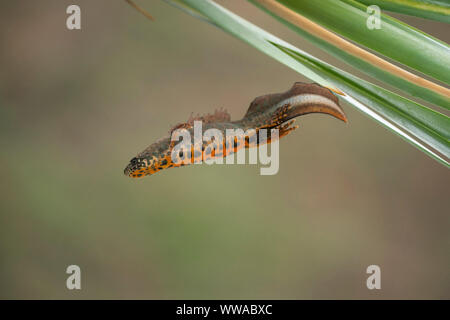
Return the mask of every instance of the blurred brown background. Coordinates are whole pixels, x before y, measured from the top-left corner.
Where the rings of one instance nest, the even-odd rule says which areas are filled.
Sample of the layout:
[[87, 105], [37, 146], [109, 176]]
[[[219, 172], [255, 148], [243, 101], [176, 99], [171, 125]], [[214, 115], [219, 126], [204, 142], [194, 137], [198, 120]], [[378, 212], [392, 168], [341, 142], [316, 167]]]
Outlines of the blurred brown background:
[[[314, 115], [299, 118], [300, 129], [280, 142], [280, 172], [274, 176], [261, 176], [256, 165], [214, 166], [202, 165], [164, 171], [137, 181], [123, 176], [123, 170], [130, 158], [167, 132], [170, 125], [185, 120], [192, 112], [207, 113], [218, 107], [228, 108], [234, 120], [243, 116], [251, 100], [258, 95], [287, 90], [295, 82], [307, 79], [227, 34], [160, 1], [137, 1], [157, 19], [152, 23], [122, 1], [98, 0], [1, 1], [0, 8], [0, 91], [1, 168], [0, 203], [0, 298], [63, 299], [92, 298], [182, 299], [257, 298], [271, 299], [362, 298], [450, 298], [449, 171], [348, 105], [343, 105], [350, 121], [347, 125], [328, 116]], [[289, 42], [336, 65], [350, 69], [313, 46], [246, 1], [232, 0], [220, 3]], [[403, 20], [449, 43], [448, 25], [396, 15]], [[373, 263], [382, 267], [382, 290], [367, 290], [365, 269]], [[82, 11], [82, 31], [66, 30], [67, 5], [79, 4]], [[82, 291], [66, 290], [67, 265], [78, 264], [82, 271]]]

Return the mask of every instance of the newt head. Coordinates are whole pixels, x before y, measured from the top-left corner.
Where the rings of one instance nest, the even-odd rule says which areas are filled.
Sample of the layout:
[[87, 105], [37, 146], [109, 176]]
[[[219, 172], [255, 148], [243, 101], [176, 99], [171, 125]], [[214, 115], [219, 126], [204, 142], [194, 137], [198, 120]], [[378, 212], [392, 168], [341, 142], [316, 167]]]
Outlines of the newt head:
[[166, 137], [152, 144], [147, 148], [135, 157], [131, 159], [129, 163], [124, 170], [124, 175], [134, 178], [138, 178], [153, 174], [159, 171], [169, 167], [173, 166], [171, 159], [171, 153], [170, 138]]

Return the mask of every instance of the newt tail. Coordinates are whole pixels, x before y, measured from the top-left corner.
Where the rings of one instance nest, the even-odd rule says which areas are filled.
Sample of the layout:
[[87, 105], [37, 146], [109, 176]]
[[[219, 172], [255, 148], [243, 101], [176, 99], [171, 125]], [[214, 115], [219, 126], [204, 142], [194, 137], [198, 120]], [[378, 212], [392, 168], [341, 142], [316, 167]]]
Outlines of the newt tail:
[[[293, 125], [294, 119], [299, 116], [311, 113], [321, 113], [330, 115], [347, 123], [346, 115], [339, 104], [338, 98], [328, 89], [316, 84], [296, 82], [291, 89], [283, 93], [268, 94], [255, 98], [250, 105], [245, 115], [241, 120], [231, 121], [230, 115], [224, 110], [218, 110], [211, 114], [189, 118], [187, 122], [178, 124], [170, 130], [169, 135], [159, 140], [131, 159], [124, 171], [125, 175], [135, 178], [153, 174], [167, 168], [184, 166], [188, 163], [192, 163], [220, 157], [225, 157], [243, 148], [253, 148], [265, 143], [271, 143], [270, 130], [267, 139], [263, 141], [257, 137], [260, 129], [279, 129], [279, 139], [290, 133], [299, 127]], [[174, 158], [174, 141], [171, 141], [171, 135], [178, 129], [186, 129], [193, 137], [194, 121], [202, 121], [203, 132], [209, 129], [218, 129], [225, 137], [227, 129], [234, 129], [246, 133], [233, 137], [233, 141], [201, 141], [199, 145], [192, 145], [191, 152], [176, 152]], [[185, 161], [189, 155], [189, 161]]]

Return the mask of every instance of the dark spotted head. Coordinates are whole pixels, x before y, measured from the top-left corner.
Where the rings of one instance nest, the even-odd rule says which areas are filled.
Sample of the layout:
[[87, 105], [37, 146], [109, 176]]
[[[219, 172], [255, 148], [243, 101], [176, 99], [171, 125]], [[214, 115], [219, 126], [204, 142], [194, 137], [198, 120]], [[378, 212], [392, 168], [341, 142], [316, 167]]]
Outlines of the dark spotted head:
[[134, 175], [135, 174], [137, 175], [141, 170], [145, 170], [147, 166], [147, 162], [143, 160], [146, 160], [144, 159], [135, 157], [133, 158], [132, 158], [127, 166], [124, 171], [124, 174], [128, 176]]
[[136, 178], [143, 177], [147, 175], [150, 175], [168, 167], [172, 167], [171, 155], [170, 138], [163, 138], [156, 142], [151, 145], [135, 157], [131, 159], [124, 171], [124, 174], [130, 177]]

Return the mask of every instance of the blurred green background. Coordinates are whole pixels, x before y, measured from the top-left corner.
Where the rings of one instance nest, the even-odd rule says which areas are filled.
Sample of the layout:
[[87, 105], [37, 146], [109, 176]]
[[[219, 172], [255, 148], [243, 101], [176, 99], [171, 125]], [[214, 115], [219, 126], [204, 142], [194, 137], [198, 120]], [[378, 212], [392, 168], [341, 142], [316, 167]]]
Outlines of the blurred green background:
[[[299, 118], [300, 129], [280, 141], [280, 170], [276, 176], [261, 176], [257, 165], [213, 166], [203, 165], [167, 170], [142, 179], [129, 179], [122, 172], [130, 159], [168, 131], [170, 126], [187, 119], [190, 113], [207, 113], [220, 106], [229, 109], [233, 120], [242, 117], [254, 96], [284, 91], [305, 78], [218, 29], [193, 18], [161, 1], [137, 1], [157, 19], [152, 23], [122, 1], [96, 0], [1, 1], [0, 100], [1, 183], [0, 202], [0, 298], [58, 298], [215, 299], [236, 298], [281, 299], [327, 298], [369, 299], [388, 298], [450, 298], [449, 171], [348, 105], [343, 104], [349, 119], [348, 125], [327, 116], [313, 115]], [[218, 2], [312, 54], [350, 70], [245, 1], [232, 0]], [[445, 24], [395, 15], [449, 43], [450, 35]], [[66, 290], [66, 267], [74, 263], [82, 267], [82, 290]], [[66, 30], [67, 5], [79, 4], [82, 11], [82, 31]], [[381, 266], [381, 290], [366, 289], [366, 267], [372, 264]]]

